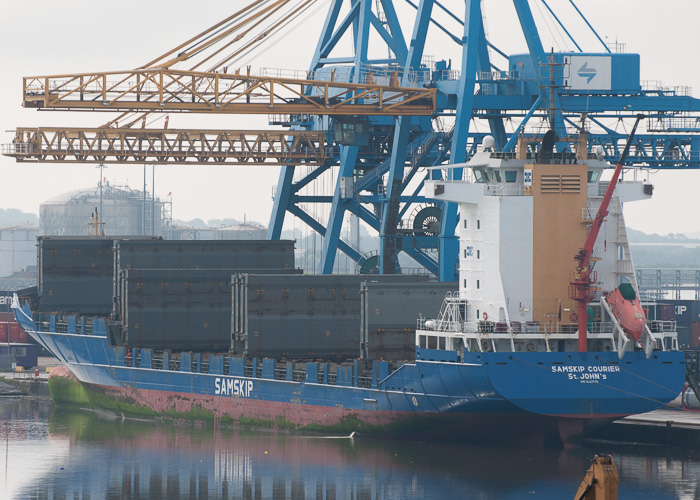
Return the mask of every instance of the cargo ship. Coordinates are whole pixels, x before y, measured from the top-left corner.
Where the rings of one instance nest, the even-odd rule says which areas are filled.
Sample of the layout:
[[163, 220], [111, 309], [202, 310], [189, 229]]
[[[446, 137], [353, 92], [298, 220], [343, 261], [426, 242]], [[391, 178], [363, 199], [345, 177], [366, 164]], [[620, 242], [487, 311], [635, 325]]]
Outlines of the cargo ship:
[[[103, 315], [89, 319], [46, 312], [34, 315], [27, 304], [14, 303], [14, 312], [24, 331], [61, 360], [66, 369], [53, 373], [49, 383], [55, 400], [111, 410], [119, 415], [156, 415], [329, 432], [512, 442], [554, 440], [571, 443], [596, 426], [633, 414], [649, 412], [674, 400], [684, 387], [685, 367], [673, 321], [656, 320], [654, 304], [638, 296], [621, 205], [651, 197], [653, 187], [638, 179], [618, 179], [629, 143], [610, 182], [601, 179], [610, 166], [595, 149], [589, 153], [584, 133], [577, 145], [555, 153], [551, 136], [535, 144], [522, 137], [514, 153], [497, 152], [488, 136], [468, 163], [435, 168], [424, 188], [431, 198], [459, 203], [459, 281], [433, 313], [424, 313], [409, 300], [395, 297], [402, 316], [419, 316], [411, 329], [401, 328], [400, 336], [410, 335], [410, 353], [388, 349], [380, 337], [383, 329], [360, 328], [350, 351], [335, 344], [334, 320], [373, 278], [232, 272], [231, 329], [224, 329], [227, 350], [196, 339], [209, 334], [202, 328], [178, 349], [167, 345], [168, 332], [186, 327], [165, 317], [149, 325], [120, 316], [121, 332], [116, 334], [114, 318]], [[122, 272], [122, 300], [146, 288], [148, 276], [133, 269]], [[365, 304], [348, 315], [364, 325], [383, 309]], [[169, 325], [156, 342], [143, 329], [162, 328], [162, 322]], [[399, 279], [381, 284], [400, 294], [403, 285]], [[462, 180], [451, 180], [447, 168], [463, 168]], [[324, 300], [331, 305], [326, 316], [314, 314]], [[305, 314], [295, 314], [289, 304], [299, 302]], [[136, 282], [126, 286], [128, 273], [136, 273]], [[430, 287], [419, 279], [411, 288]], [[161, 283], [163, 293], [174, 287]]]

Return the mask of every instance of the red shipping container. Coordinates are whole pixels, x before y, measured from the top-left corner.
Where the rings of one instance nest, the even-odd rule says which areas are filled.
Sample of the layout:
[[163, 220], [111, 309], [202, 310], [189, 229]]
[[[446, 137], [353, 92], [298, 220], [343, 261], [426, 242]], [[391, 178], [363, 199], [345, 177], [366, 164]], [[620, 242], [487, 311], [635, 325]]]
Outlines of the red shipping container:
[[4, 322], [0, 322], [0, 343], [7, 343], [8, 341], [7, 335], [8, 329], [8, 323]]
[[29, 337], [27, 334], [21, 327], [18, 323], [14, 322], [14, 324], [16, 324], [19, 329], [19, 338], [18, 342], [21, 343], [29, 343]]
[[27, 342], [25, 337], [23, 341], [24, 333], [18, 323], [8, 323], [9, 331], [10, 343], [18, 343]]
[[691, 323], [691, 347], [700, 347], [700, 323]]
[[15, 322], [14, 313], [10, 312], [0, 312], [0, 321], [5, 322]]

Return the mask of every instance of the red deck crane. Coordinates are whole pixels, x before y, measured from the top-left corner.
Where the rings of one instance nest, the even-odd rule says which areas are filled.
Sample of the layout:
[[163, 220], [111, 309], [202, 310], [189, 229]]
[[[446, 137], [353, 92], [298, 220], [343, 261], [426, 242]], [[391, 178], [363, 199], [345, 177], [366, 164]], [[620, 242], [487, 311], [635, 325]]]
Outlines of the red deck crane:
[[590, 303], [595, 296], [595, 290], [592, 286], [592, 279], [595, 275], [592, 270], [592, 256], [593, 248], [605, 218], [608, 214], [608, 208], [625, 161], [630, 149], [638, 125], [644, 115], [638, 114], [635, 122], [608, 186], [582, 248], [574, 258], [578, 263], [574, 277], [570, 283], [570, 298], [576, 301], [578, 306], [577, 312], [578, 330], [578, 351], [587, 352], [587, 310]]

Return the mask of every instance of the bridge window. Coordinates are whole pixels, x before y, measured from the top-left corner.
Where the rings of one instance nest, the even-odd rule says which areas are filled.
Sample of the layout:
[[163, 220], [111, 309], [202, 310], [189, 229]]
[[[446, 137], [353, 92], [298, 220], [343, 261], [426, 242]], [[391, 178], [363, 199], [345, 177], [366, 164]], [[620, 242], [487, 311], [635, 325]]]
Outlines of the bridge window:
[[474, 172], [475, 178], [477, 183], [488, 183], [489, 181], [488, 175], [486, 171], [484, 169], [480, 168], [474, 168]]
[[505, 181], [508, 183], [512, 183], [517, 181], [517, 171], [513, 170], [506, 170], [505, 173]]
[[428, 349], [437, 349], [437, 337], [433, 336], [429, 336], [428, 339]]
[[446, 341], [445, 337], [439, 337], [439, 349], [442, 350], [446, 350]]
[[426, 335], [420, 335], [419, 338], [419, 346], [421, 349], [425, 349], [427, 345]]
[[493, 175], [496, 182], [501, 183], [501, 172], [498, 170], [493, 170]]
[[598, 182], [599, 177], [601, 172], [597, 170], [593, 170], [588, 172], [588, 178], [587, 182], [590, 183]]

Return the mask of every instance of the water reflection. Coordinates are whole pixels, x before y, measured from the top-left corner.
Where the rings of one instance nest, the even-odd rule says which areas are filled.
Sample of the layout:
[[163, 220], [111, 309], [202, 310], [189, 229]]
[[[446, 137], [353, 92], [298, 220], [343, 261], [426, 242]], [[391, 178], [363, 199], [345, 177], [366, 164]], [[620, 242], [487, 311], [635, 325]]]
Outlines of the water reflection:
[[614, 445], [587, 446], [577, 450], [562, 450], [473, 446], [370, 439], [339, 439], [225, 429], [197, 428], [150, 422], [108, 421], [88, 412], [51, 411], [48, 401], [26, 398], [0, 401], [5, 449], [3, 468], [5, 486], [0, 495], [10, 498], [204, 498], [352, 500], [475, 498], [479, 499], [572, 498], [594, 453], [612, 453], [621, 475], [620, 498], [699, 499], [700, 460], [694, 450]]

